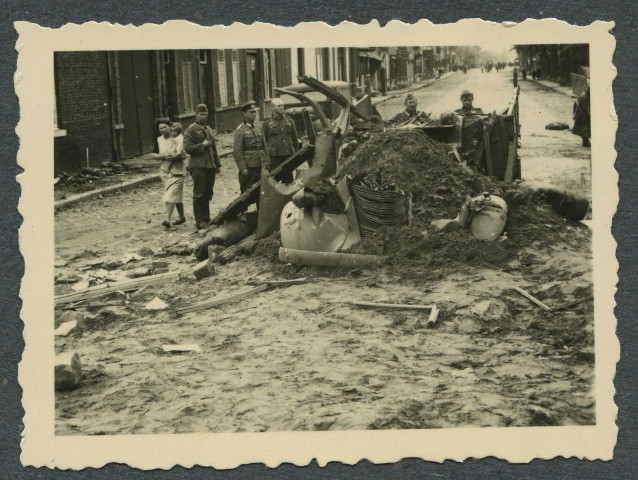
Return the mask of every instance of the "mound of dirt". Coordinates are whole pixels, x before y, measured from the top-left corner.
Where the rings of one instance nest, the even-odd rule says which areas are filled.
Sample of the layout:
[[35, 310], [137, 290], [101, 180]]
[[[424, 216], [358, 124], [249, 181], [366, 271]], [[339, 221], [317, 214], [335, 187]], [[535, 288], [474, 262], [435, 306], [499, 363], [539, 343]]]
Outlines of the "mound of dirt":
[[[390, 256], [390, 262], [407, 274], [421, 274], [424, 268], [436, 271], [435, 276], [440, 277], [460, 266], [469, 266], [499, 268], [521, 255], [527, 246], [544, 247], [551, 246], [559, 240], [570, 242], [577, 246], [589, 243], [591, 239], [588, 229], [577, 222], [572, 222], [556, 212], [545, 194], [519, 187], [516, 183], [506, 183], [473, 171], [462, 165], [448, 154], [449, 147], [433, 140], [422, 131], [416, 130], [391, 130], [375, 133], [349, 156], [340, 169], [337, 182], [347, 175], [353, 177], [354, 181], [381, 190], [401, 191], [412, 196], [412, 226], [383, 228], [368, 236], [353, 251], [361, 253], [376, 254], [383, 246], [383, 253]], [[432, 220], [455, 217], [468, 196], [472, 197], [484, 191], [502, 197], [508, 204], [509, 211], [504, 237], [493, 242], [482, 241], [473, 237], [469, 229], [446, 233], [439, 232], [431, 224]], [[272, 236], [261, 241], [255, 253], [259, 256], [276, 257], [277, 242]]]
[[[389, 130], [374, 135], [356, 150], [341, 169], [340, 176], [350, 175], [356, 179], [365, 179], [373, 175], [381, 178], [383, 184], [390, 185], [412, 195], [413, 207], [413, 227], [380, 230], [374, 235], [363, 240], [361, 250], [366, 253], [375, 253], [381, 243], [395, 265], [411, 269], [418, 258], [419, 269], [426, 267], [438, 268], [440, 274], [444, 274], [445, 268], [460, 265], [499, 267], [505, 264], [515, 257], [519, 251], [532, 244], [543, 246], [553, 245], [559, 238], [573, 236], [573, 230], [565, 227], [571, 226], [581, 231], [578, 242], [589, 242], [588, 230], [575, 222], [570, 222], [554, 210], [544, 194], [520, 188], [516, 184], [503, 182], [468, 169], [448, 155], [448, 147], [433, 140], [420, 130]], [[508, 221], [505, 228], [506, 236], [503, 241], [487, 242], [475, 239], [467, 229], [451, 233], [439, 233], [431, 224], [432, 220], [455, 217], [466, 198], [485, 191], [504, 198], [509, 208]]]

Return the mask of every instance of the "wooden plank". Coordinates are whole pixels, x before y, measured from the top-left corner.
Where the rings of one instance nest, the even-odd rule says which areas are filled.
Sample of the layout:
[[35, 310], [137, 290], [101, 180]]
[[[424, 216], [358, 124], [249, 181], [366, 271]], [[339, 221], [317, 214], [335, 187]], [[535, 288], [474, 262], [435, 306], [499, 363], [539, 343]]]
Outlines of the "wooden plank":
[[176, 271], [157, 275], [153, 275], [125, 281], [107, 283], [93, 287], [74, 293], [57, 296], [54, 302], [57, 305], [87, 300], [101, 297], [117, 291], [133, 291], [145, 286], [161, 284], [178, 278], [181, 272]]
[[199, 303], [197, 304], [182, 308], [177, 310], [178, 315], [202, 310], [238, 301], [269, 289], [273, 287], [272, 285], [264, 284], [246, 291], [226, 297], [221, 298]]
[[272, 280], [264, 281], [246, 282], [249, 284], [255, 285], [255, 284], [259, 285], [263, 284], [273, 286], [283, 286], [303, 284], [306, 283], [306, 278], [305, 277], [296, 279], [288, 280]]
[[483, 136], [483, 140], [486, 158], [487, 170], [488, 176], [493, 176], [493, 168], [491, 152], [490, 137], [489, 131], [484, 124]]
[[507, 161], [505, 174], [504, 181], [511, 182], [513, 178], [514, 163], [516, 151], [516, 145], [517, 139], [515, 138], [509, 142], [508, 156]]
[[429, 311], [438, 310], [436, 305], [424, 305], [402, 304], [378, 303], [371, 302], [357, 301], [350, 301], [345, 303], [358, 306], [365, 308], [376, 308], [394, 310], [416, 310]]
[[540, 307], [547, 311], [551, 311], [553, 309], [545, 304], [530, 294], [521, 288], [519, 287], [513, 287], [515, 291], [516, 291], [520, 294]]

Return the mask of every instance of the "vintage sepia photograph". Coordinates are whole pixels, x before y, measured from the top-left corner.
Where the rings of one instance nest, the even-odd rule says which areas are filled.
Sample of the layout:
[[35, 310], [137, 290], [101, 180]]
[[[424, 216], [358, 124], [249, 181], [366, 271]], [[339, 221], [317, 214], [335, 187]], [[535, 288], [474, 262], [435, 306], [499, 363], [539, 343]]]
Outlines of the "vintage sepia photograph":
[[53, 264], [52, 297], [49, 336], [55, 361], [50, 369], [55, 442], [96, 437], [128, 438], [183, 434], [338, 432], [444, 432], [471, 429], [474, 434], [524, 431], [557, 434], [572, 427], [600, 427], [599, 329], [610, 327], [598, 304], [609, 296], [595, 274], [595, 234], [610, 236], [596, 220], [600, 205], [593, 191], [597, 147], [614, 131], [597, 130], [591, 108], [609, 87], [590, 80], [598, 75], [590, 42], [475, 35], [442, 42], [376, 41], [370, 34], [367, 46], [358, 41], [309, 45], [289, 39], [289, 47], [202, 42], [199, 48], [90, 48], [53, 48], [50, 59], [52, 104], [53, 134], [49, 136], [50, 166]]

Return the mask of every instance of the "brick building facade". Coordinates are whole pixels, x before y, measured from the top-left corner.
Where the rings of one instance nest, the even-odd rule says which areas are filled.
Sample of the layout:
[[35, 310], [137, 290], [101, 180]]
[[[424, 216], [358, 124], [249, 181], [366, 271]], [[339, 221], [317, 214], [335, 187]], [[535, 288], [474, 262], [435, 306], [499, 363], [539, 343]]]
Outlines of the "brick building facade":
[[263, 115], [269, 114], [270, 99], [274, 96], [274, 88], [293, 83], [292, 55], [290, 49], [259, 49], [227, 50], [202, 49], [198, 50], [65, 52], [56, 52], [54, 58], [55, 101], [54, 124], [54, 172], [77, 170], [87, 166], [97, 166], [106, 161], [117, 161], [151, 152], [157, 135], [154, 126], [154, 118], [168, 117], [186, 127], [194, 121], [195, 106], [199, 103], [208, 104], [210, 113], [209, 123], [221, 132], [234, 130], [243, 118], [240, 107], [249, 100], [256, 100], [262, 108]]
[[77, 170], [86, 166], [97, 166], [106, 161], [117, 161], [151, 152], [157, 135], [154, 125], [155, 118], [167, 117], [187, 127], [194, 121], [196, 104], [205, 103], [209, 108], [209, 122], [218, 132], [233, 131], [244, 118], [239, 107], [249, 100], [255, 100], [260, 107], [260, 117], [269, 115], [271, 99], [276, 96], [275, 88], [297, 83], [297, 75], [308, 75], [323, 80], [339, 80], [349, 82], [354, 97], [362, 95], [368, 78], [373, 89], [385, 92], [399, 76], [409, 82], [419, 80], [415, 60], [424, 47], [318, 48], [217, 50], [213, 49], [185, 50], [70, 52], [55, 52], [54, 71], [56, 102], [54, 134], [55, 172]]

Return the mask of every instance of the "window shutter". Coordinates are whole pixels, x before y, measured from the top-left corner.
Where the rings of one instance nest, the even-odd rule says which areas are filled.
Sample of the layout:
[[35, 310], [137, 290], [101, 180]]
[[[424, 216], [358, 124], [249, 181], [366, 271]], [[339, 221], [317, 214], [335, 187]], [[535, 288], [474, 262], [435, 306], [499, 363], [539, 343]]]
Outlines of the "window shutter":
[[220, 106], [224, 107], [228, 106], [228, 98], [227, 83], [226, 68], [224, 50], [218, 50], [217, 53], [218, 79], [218, 85], [220, 96]]
[[236, 105], [240, 103], [240, 80], [238, 50], [232, 50], [232, 71], [233, 83], [234, 97], [234, 101]]
[[194, 94], [193, 83], [192, 60], [192, 55], [190, 51], [183, 51], [181, 57], [181, 68], [183, 89], [184, 105], [184, 113], [194, 111]]

